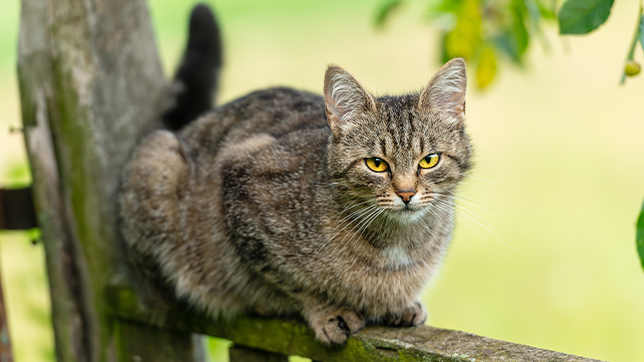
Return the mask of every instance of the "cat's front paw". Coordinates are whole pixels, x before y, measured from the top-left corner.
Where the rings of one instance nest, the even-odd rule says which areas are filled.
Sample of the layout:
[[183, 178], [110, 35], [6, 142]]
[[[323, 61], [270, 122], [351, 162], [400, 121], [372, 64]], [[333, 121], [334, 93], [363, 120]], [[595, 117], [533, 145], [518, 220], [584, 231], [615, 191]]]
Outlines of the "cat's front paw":
[[397, 313], [391, 313], [386, 315], [383, 320], [384, 324], [388, 326], [399, 327], [407, 327], [414, 326], [422, 324], [426, 321], [428, 315], [426, 310], [420, 302], [414, 302], [412, 305], [401, 311]]
[[309, 320], [311, 327], [314, 331], [317, 339], [328, 345], [341, 345], [345, 343], [350, 335], [359, 331], [364, 327], [365, 321], [363, 317], [351, 311], [339, 309], [327, 310], [317, 315]]

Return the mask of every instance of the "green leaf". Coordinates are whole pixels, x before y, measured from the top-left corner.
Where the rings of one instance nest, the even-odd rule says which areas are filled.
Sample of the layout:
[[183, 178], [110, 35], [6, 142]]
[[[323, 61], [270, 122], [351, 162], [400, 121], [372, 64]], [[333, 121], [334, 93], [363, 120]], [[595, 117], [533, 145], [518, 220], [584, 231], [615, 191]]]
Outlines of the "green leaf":
[[476, 73], [476, 77], [477, 85], [480, 89], [484, 89], [492, 82], [495, 77], [497, 69], [497, 63], [496, 54], [493, 47], [487, 44], [483, 49], [481, 53], [477, 67]]
[[[456, 27], [458, 20], [458, 14], [463, 4], [464, 0], [429, 0], [428, 4], [423, 13], [423, 20], [434, 23], [441, 29], [443, 33], [451, 31]], [[441, 50], [445, 51], [444, 46]]]
[[441, 51], [439, 55], [440, 56], [439, 63], [440, 64], [444, 64], [448, 62], [448, 61], [452, 59], [447, 52], [447, 43], [448, 35], [450, 35], [446, 32], [443, 32], [440, 39], [441, 43]]
[[514, 0], [512, 6], [513, 23], [512, 30], [517, 46], [520, 55], [524, 54], [528, 47], [529, 41], [529, 34], [524, 20], [528, 12], [528, 10], [523, 0]]
[[447, 13], [457, 14], [461, 8], [465, 0], [430, 0], [427, 7], [425, 11], [425, 16], [430, 19], [434, 18], [440, 15]]
[[560, 34], [586, 34], [594, 30], [606, 21], [609, 16], [614, 0], [567, 0], [562, 6], [558, 14]]
[[511, 33], [504, 33], [494, 38], [493, 40], [499, 50], [507, 56], [517, 65], [521, 66], [523, 63], [522, 55], [520, 53], [516, 44], [516, 41]]
[[641, 211], [639, 217], [637, 221], [636, 230], [636, 243], [639, 255], [643, 269], [644, 269], [644, 202]]
[[458, 16], [456, 27], [448, 33], [445, 39], [445, 52], [448, 58], [461, 57], [467, 60], [477, 51], [482, 43], [482, 24], [480, 4], [480, 0], [465, 0], [457, 15]]
[[529, 21], [533, 26], [536, 29], [538, 29], [542, 17], [541, 12], [539, 6], [536, 1], [532, 0], [525, 0], [524, 3], [529, 20]]
[[555, 19], [557, 18], [555, 12], [551, 7], [547, 6], [540, 1], [537, 1], [537, 5], [538, 5], [541, 17], [545, 19]]
[[493, 38], [494, 43], [499, 51], [507, 56], [518, 66], [523, 66], [524, 55], [527, 49], [529, 40], [529, 34], [523, 25], [525, 23], [514, 23], [511, 28], [505, 30], [505, 32]]
[[403, 0], [387, 0], [380, 4], [380, 6], [377, 11], [375, 21], [375, 25], [378, 27], [382, 27], [395, 9], [397, 9], [403, 2]]

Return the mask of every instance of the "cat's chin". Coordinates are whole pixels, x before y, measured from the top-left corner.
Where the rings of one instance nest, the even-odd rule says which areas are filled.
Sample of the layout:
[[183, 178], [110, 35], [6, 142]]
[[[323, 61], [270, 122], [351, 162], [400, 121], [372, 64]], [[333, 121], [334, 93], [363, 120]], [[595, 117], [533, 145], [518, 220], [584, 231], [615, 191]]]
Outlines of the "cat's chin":
[[399, 222], [403, 223], [408, 224], [421, 220], [425, 215], [425, 208], [417, 208], [419, 209], [413, 208], [404, 207], [390, 212], [389, 211], [389, 216], [393, 219]]

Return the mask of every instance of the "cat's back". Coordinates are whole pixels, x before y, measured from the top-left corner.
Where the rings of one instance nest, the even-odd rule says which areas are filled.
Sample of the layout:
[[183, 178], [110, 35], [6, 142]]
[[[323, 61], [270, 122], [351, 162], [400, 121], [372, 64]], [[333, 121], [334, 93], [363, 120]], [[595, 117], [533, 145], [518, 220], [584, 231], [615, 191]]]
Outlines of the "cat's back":
[[330, 132], [326, 118], [324, 100], [322, 96], [286, 87], [277, 87], [254, 92], [217, 108], [191, 124], [182, 131], [181, 135], [192, 147], [211, 154], [216, 154], [223, 145], [240, 143], [250, 138], [268, 136], [275, 139], [292, 138], [294, 133], [300, 134], [301, 138], [316, 137], [327, 138]]

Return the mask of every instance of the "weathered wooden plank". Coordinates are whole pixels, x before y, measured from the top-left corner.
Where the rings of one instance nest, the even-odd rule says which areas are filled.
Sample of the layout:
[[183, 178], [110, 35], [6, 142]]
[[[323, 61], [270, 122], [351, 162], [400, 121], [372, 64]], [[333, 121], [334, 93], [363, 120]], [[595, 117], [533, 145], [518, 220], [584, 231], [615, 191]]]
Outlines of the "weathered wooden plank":
[[230, 340], [239, 345], [286, 355], [296, 355], [310, 358], [317, 361], [331, 362], [372, 361], [470, 361], [475, 362], [512, 361], [587, 362], [596, 360], [483, 337], [473, 334], [458, 331], [436, 328], [424, 325], [410, 328], [392, 328], [377, 326], [367, 327], [349, 339], [347, 345], [339, 348], [329, 348], [316, 341], [312, 332], [304, 323], [296, 321], [247, 317], [239, 318], [229, 322], [216, 322], [204, 315], [178, 307], [174, 310], [164, 311], [152, 309], [140, 303], [133, 291], [120, 285], [109, 289], [108, 300], [115, 315], [126, 320], [133, 320], [155, 326], [177, 330], [192, 331]]
[[[116, 339], [116, 344], [121, 347], [118, 350], [118, 360], [130, 362], [162, 361], [177, 362], [194, 361], [193, 350], [193, 340], [190, 334], [179, 331], [170, 331], [157, 328], [157, 327], [128, 322], [119, 321], [115, 321], [114, 328]], [[136, 335], [136, 339], [131, 337]]]
[[[163, 361], [197, 359], [202, 357], [189, 332], [153, 331], [147, 326], [114, 321], [108, 313], [104, 296], [106, 286], [115, 272], [130, 275], [127, 259], [118, 235], [116, 197], [121, 171], [139, 138], [158, 124], [160, 106], [166, 86], [158, 56], [145, 0], [22, 0], [18, 65], [24, 132], [33, 175], [34, 201], [45, 247], [51, 296], [57, 360], [62, 361], [131, 361], [134, 354], [145, 360]], [[163, 348], [175, 351], [166, 357], [154, 350], [147, 355], [143, 346], [150, 345], [151, 336], [166, 343]]]

